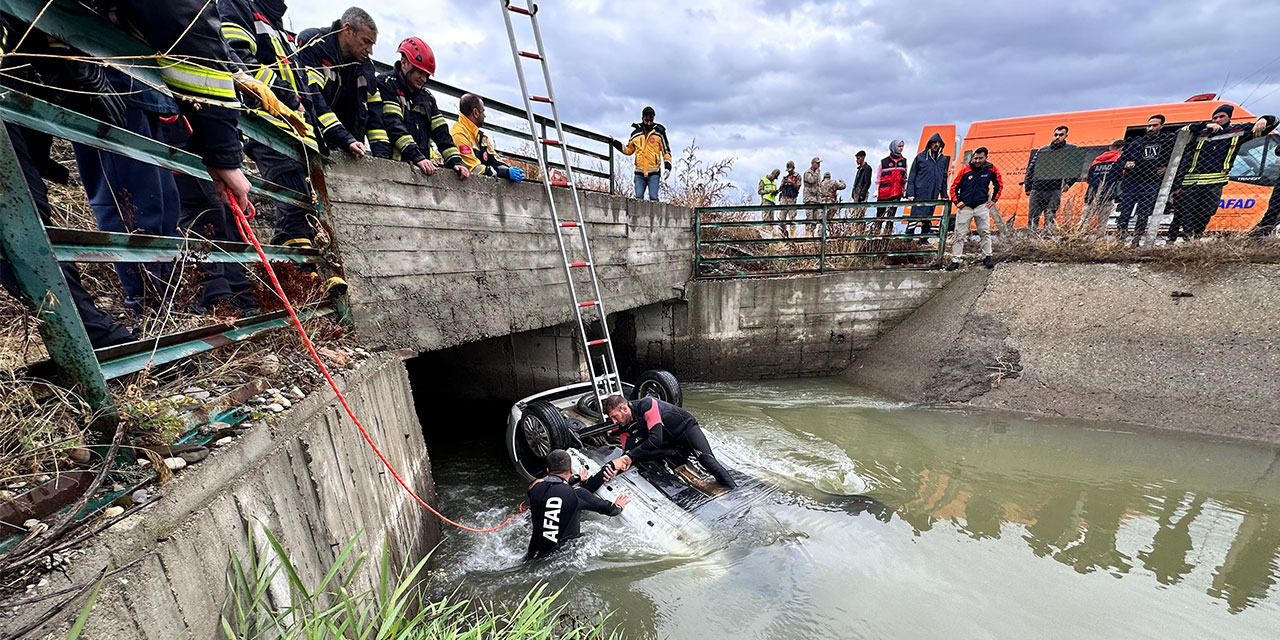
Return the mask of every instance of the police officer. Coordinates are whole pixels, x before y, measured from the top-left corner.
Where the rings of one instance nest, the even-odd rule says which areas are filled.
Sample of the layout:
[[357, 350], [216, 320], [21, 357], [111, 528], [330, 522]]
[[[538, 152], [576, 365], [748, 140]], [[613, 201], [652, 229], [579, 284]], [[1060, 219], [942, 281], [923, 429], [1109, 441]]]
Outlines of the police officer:
[[424, 85], [435, 72], [436, 64], [434, 53], [426, 43], [419, 38], [411, 37], [401, 42], [398, 48], [400, 57], [392, 70], [378, 75], [383, 122], [389, 136], [389, 142], [373, 144], [374, 157], [402, 160], [417, 167], [429, 176], [435, 174], [436, 166], [429, 157], [433, 141], [442, 165], [455, 171], [460, 179], [467, 179], [469, 172], [450, 134], [448, 124], [439, 110], [434, 96]]
[[666, 459], [681, 463], [691, 455], [726, 488], [736, 488], [736, 483], [726, 468], [716, 459], [706, 438], [695, 418], [682, 408], [650, 396], [629, 402], [620, 395], [613, 395], [605, 399], [604, 406], [605, 412], [615, 424], [628, 430], [622, 437], [625, 454], [612, 462], [618, 472], [626, 471], [635, 462]]
[[630, 501], [629, 495], [622, 494], [612, 504], [593, 493], [605, 482], [612, 479], [615, 473], [612, 467], [607, 465], [584, 482], [572, 472], [571, 458], [565, 450], [557, 449], [547, 455], [547, 476], [534, 482], [528, 492], [533, 528], [526, 559], [538, 558], [552, 553], [567, 541], [581, 536], [579, 525], [580, 512], [584, 509], [610, 516], [618, 516]]

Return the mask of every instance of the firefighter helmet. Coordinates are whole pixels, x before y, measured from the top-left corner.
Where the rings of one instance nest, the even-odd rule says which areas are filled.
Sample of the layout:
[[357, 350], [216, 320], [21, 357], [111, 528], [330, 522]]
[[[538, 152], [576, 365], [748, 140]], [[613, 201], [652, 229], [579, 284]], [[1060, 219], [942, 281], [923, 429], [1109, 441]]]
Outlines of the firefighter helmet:
[[404, 55], [410, 65], [432, 76], [435, 74], [435, 56], [430, 47], [422, 39], [411, 37], [402, 41], [398, 48], [398, 52]]

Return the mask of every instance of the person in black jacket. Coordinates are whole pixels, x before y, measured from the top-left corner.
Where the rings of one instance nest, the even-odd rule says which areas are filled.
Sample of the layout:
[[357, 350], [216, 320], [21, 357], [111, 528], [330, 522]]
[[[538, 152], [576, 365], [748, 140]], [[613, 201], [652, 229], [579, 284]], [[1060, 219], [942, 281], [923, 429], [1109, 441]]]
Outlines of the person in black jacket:
[[370, 146], [389, 142], [381, 117], [380, 97], [371, 56], [378, 34], [377, 26], [367, 12], [357, 7], [350, 7], [340, 18], [327, 27], [304, 29], [298, 36], [298, 60], [306, 70], [307, 94], [321, 129], [322, 140], [329, 146], [347, 151], [359, 158], [363, 158]]
[[1235, 107], [1230, 104], [1221, 104], [1214, 110], [1211, 121], [1189, 124], [1185, 128], [1193, 135], [1184, 151], [1180, 169], [1181, 183], [1175, 206], [1174, 218], [1167, 233], [1168, 242], [1174, 242], [1185, 232], [1189, 238], [1202, 234], [1219, 207], [1223, 189], [1229, 179], [1229, 172], [1242, 145], [1256, 137], [1267, 135], [1277, 127], [1278, 119], [1271, 115], [1260, 116], [1254, 123], [1231, 123]]
[[374, 156], [404, 161], [417, 167], [429, 176], [435, 174], [436, 166], [428, 157], [433, 142], [444, 166], [455, 171], [460, 179], [469, 178], [469, 172], [449, 132], [449, 125], [439, 110], [434, 96], [425, 86], [426, 82], [435, 71], [435, 55], [422, 39], [410, 37], [401, 42], [398, 48], [400, 58], [394, 65], [393, 69], [378, 76], [383, 122], [389, 137], [389, 143], [373, 145]]
[[1139, 239], [1144, 235], [1164, 178], [1176, 138], [1176, 133], [1164, 131], [1165, 115], [1155, 114], [1149, 118], [1144, 135], [1134, 139], [1127, 144], [1118, 161], [1119, 167], [1120, 202], [1117, 210], [1116, 231], [1121, 240], [1128, 231], [1130, 217], [1134, 218], [1134, 239]]
[[872, 179], [872, 170], [869, 164], [865, 162], [866, 154], [865, 150], [860, 150], [855, 154], [856, 168], [855, 178], [852, 185], [851, 198], [851, 202], [866, 202], [868, 197]]
[[[275, 96], [283, 105], [296, 112], [311, 111], [303, 73], [296, 66], [292, 37], [284, 30], [283, 19], [286, 8], [284, 0], [218, 0], [217, 6], [222, 20], [221, 30], [235, 62], [247, 73], [270, 87]], [[265, 179], [309, 197], [311, 193], [307, 169], [302, 163], [259, 142], [251, 140], [245, 144], [245, 153], [253, 158]], [[309, 210], [294, 204], [276, 200], [275, 230], [271, 243], [310, 250], [316, 233]], [[301, 137], [284, 121], [268, 114], [263, 117], [295, 138], [306, 148], [316, 150], [318, 146], [313, 136]]]
[[949, 272], [957, 269], [963, 258], [965, 242], [970, 234], [970, 220], [976, 223], [981, 241], [985, 268], [994, 268], [990, 235], [990, 216], [989, 207], [998, 201], [1003, 185], [999, 171], [987, 161], [988, 151], [985, 147], [979, 147], [973, 153], [969, 164], [962, 168], [951, 187], [951, 199], [957, 203], [956, 226], [952, 233], [952, 260], [946, 268]]
[[[926, 148], [917, 155], [912, 164], [908, 173], [905, 196], [907, 200], [930, 200], [946, 198], [950, 157], [944, 154], [945, 142], [940, 134], [935, 132], [927, 141]], [[908, 234], [924, 236], [932, 234], [933, 224], [931, 219], [910, 225]], [[933, 218], [937, 206], [925, 206], [913, 205], [910, 210], [910, 217]], [[923, 236], [917, 241], [925, 242]]]
[[565, 542], [580, 537], [580, 514], [583, 509], [612, 517], [620, 514], [630, 501], [630, 497], [624, 493], [611, 503], [597, 496], [594, 492], [615, 475], [613, 467], [607, 465], [594, 475], [584, 481], [572, 473], [572, 464], [569, 453], [557, 448], [547, 455], [547, 476], [536, 481], [529, 488], [528, 496], [533, 527], [526, 559], [542, 558], [560, 548]]
[[680, 465], [691, 455], [726, 488], [734, 489], [737, 485], [727, 469], [716, 459], [706, 438], [695, 418], [681, 407], [650, 397], [628, 402], [620, 395], [613, 395], [605, 399], [604, 408], [607, 415], [619, 427], [630, 430], [622, 435], [622, 443], [625, 454], [612, 462], [619, 473], [625, 471], [635, 462], [665, 459]]
[[1039, 230], [1042, 214], [1044, 221], [1044, 228], [1048, 230], [1056, 225], [1056, 215], [1061, 203], [1061, 196], [1075, 183], [1075, 178], [1045, 178], [1036, 176], [1036, 168], [1043, 154], [1075, 148], [1075, 145], [1067, 142], [1069, 130], [1067, 126], [1063, 125], [1054, 129], [1052, 142], [1034, 152], [1028, 163], [1024, 178], [1025, 189], [1029, 195], [1028, 216], [1028, 230]]

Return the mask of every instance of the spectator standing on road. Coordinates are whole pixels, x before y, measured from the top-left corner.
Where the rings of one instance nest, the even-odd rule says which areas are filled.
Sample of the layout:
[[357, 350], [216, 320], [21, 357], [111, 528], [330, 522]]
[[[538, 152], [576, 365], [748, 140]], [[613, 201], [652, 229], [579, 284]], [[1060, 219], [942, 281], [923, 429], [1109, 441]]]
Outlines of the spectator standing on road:
[[[934, 133], [929, 139], [924, 150], [917, 155], [912, 164], [908, 176], [905, 195], [907, 200], [933, 200], [946, 199], [950, 157], [944, 154], [945, 143], [939, 133]], [[932, 220], [925, 220], [914, 224], [909, 233], [921, 235], [920, 242], [925, 242], [924, 236], [931, 235], [933, 228]], [[911, 206], [910, 217], [932, 218], [936, 210], [936, 206]]]
[[1117, 236], [1122, 242], [1128, 230], [1128, 224], [1131, 216], [1135, 218], [1134, 239], [1136, 243], [1144, 234], [1166, 172], [1176, 138], [1176, 133], [1164, 131], [1165, 116], [1156, 113], [1149, 118], [1144, 135], [1129, 142], [1121, 154], [1119, 161], [1119, 182], [1120, 200], [1116, 224]]
[[1056, 224], [1056, 215], [1061, 203], [1061, 196], [1075, 183], [1075, 178], [1034, 179], [1036, 167], [1041, 155], [1048, 151], [1058, 152], [1076, 146], [1067, 142], [1069, 130], [1067, 126], [1063, 125], [1054, 129], [1052, 142], [1038, 149], [1032, 156], [1028, 164], [1023, 182], [1029, 195], [1028, 222], [1028, 230], [1039, 230], [1042, 214], [1044, 219], [1044, 227], [1047, 231]]
[[[759, 180], [757, 192], [761, 199], [761, 205], [769, 206], [778, 204], [777, 200], [779, 189], [778, 178], [781, 170], [775, 169]], [[768, 221], [772, 221], [774, 217], [774, 211], [765, 211], [762, 215], [762, 219]]]
[[[810, 167], [803, 175], [803, 181], [804, 191], [803, 196], [805, 204], [822, 203], [821, 182], [822, 178], [821, 165], [821, 159], [815, 156], [811, 161]], [[815, 210], [805, 210], [804, 218], [811, 222], [806, 222], [806, 229], [812, 229], [817, 216], [822, 215]]]
[[[907, 161], [902, 152], [906, 143], [902, 140], [893, 140], [889, 146], [890, 154], [881, 160], [876, 176], [877, 192], [877, 202], [891, 202], [901, 200], [905, 193], [907, 178]], [[893, 223], [897, 208], [892, 207], [877, 207], [876, 212], [877, 222], [873, 223], [870, 235], [881, 234], [888, 235], [892, 233]]]
[[1256, 137], [1267, 135], [1277, 127], [1277, 118], [1271, 115], [1260, 116], [1254, 123], [1230, 123], [1235, 108], [1229, 104], [1222, 104], [1213, 112], [1211, 121], [1191, 124], [1185, 127], [1193, 136], [1183, 154], [1181, 187], [1178, 193], [1174, 217], [1167, 235], [1169, 242], [1175, 242], [1184, 232], [1188, 238], [1202, 235], [1219, 206], [1223, 188], [1228, 181], [1230, 169], [1241, 146]]
[[1081, 224], [1082, 228], [1091, 217], [1099, 217], [1100, 227], [1104, 232], [1110, 207], [1117, 198], [1121, 170], [1120, 165], [1121, 153], [1127, 143], [1122, 139], [1116, 139], [1110, 146], [1108, 150], [1098, 155], [1091, 164], [1086, 174], [1087, 186]]
[[1003, 185], [999, 171], [987, 161], [988, 151], [985, 147], [980, 147], [972, 154], [970, 163], [961, 169], [951, 187], [951, 198], [957, 205], [956, 226], [952, 233], [952, 260], [945, 269], [949, 271], [956, 270], [963, 259], [965, 243], [970, 234], [970, 221], [976, 224], [984, 257], [983, 264], [989, 269], [994, 267], [990, 234], [990, 207], [998, 201]]
[[618, 140], [613, 140], [613, 146], [620, 152], [626, 155], [635, 155], [634, 191], [636, 199], [642, 199], [647, 191], [649, 200], [656, 202], [659, 198], [659, 187], [663, 168], [670, 172], [672, 167], [670, 146], [664, 125], [655, 122], [656, 112], [650, 105], [643, 108], [641, 122], [632, 124], [631, 137], [625, 146]]
[[[794, 205], [800, 193], [801, 183], [801, 176], [796, 172], [794, 162], [789, 160], [786, 164], [787, 173], [782, 179], [779, 198], [781, 205]], [[797, 212], [793, 209], [778, 212], [780, 221], [793, 221]], [[790, 235], [792, 224], [788, 222], [784, 222], [780, 227], [784, 235]]]
[[852, 188], [851, 199], [852, 202], [866, 202], [869, 196], [869, 192], [872, 178], [872, 171], [870, 165], [865, 161], [866, 153], [864, 150], [860, 150], [855, 154], [856, 166], [856, 172]]

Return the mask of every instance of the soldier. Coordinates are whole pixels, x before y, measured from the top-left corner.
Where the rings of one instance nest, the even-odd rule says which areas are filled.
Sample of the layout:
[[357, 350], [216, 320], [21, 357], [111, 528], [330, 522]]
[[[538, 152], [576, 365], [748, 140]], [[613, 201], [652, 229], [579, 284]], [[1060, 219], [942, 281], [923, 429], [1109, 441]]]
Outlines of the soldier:
[[[794, 162], [789, 160], [786, 164], [787, 175], [783, 177], [780, 189], [779, 203], [785, 205], [794, 205], [800, 193], [801, 177], [796, 171]], [[794, 221], [797, 212], [793, 209], [779, 212], [779, 221]], [[785, 223], [780, 226], [784, 236], [789, 235], [793, 224]]]
[[[813, 157], [810, 167], [803, 175], [804, 195], [804, 204], [819, 203], [823, 202], [821, 186], [822, 176], [821, 167], [821, 161], [820, 157]], [[822, 214], [812, 210], [805, 210], [805, 219], [810, 221], [805, 223], [806, 230], [811, 231], [816, 225], [816, 217]]]
[[[777, 180], [780, 173], [779, 169], [774, 169], [766, 176], [759, 180], [757, 192], [760, 196], [762, 205], [776, 205], [779, 191]], [[772, 221], [774, 213], [771, 211], [764, 211], [761, 218], [766, 221]]]
[[[841, 180], [833, 180], [828, 172], [824, 174], [819, 187], [822, 194], [822, 202], [827, 203], [835, 203], [839, 201], [839, 192], [846, 188], [846, 183]], [[836, 208], [828, 208], [825, 215], [827, 220], [831, 220], [834, 216], [837, 210]]]
[[455, 171], [460, 179], [467, 179], [469, 172], [450, 133], [448, 124], [439, 110], [433, 94], [425, 88], [426, 82], [435, 71], [435, 54], [423, 40], [411, 37], [403, 40], [397, 50], [400, 56], [393, 69], [378, 76], [383, 121], [393, 144], [374, 146], [375, 156], [404, 161], [417, 167], [429, 176], [435, 174], [436, 166], [428, 156], [433, 142], [440, 154], [439, 163]]

